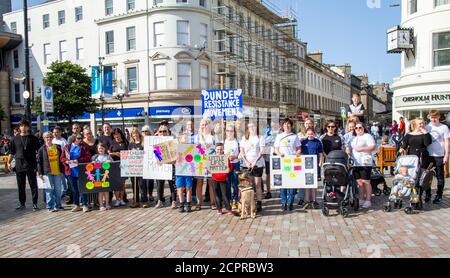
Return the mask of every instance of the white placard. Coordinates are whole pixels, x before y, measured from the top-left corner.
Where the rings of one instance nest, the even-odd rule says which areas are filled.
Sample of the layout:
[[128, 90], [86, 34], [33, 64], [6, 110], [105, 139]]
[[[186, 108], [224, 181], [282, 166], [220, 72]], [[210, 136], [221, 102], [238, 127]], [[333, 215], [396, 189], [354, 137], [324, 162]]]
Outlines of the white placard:
[[39, 189], [50, 189], [52, 188], [49, 180], [48, 176], [45, 175], [41, 178], [39, 175], [37, 178], [37, 184]]
[[270, 162], [271, 184], [272, 188], [277, 189], [295, 189], [302, 188], [313, 189], [318, 188], [317, 155], [304, 155], [299, 157], [293, 156], [287, 156], [283, 157], [277, 156], [271, 156]]
[[160, 161], [156, 157], [153, 146], [156, 144], [173, 140], [173, 137], [165, 136], [145, 136], [144, 139], [144, 149], [145, 153], [144, 160], [144, 170], [143, 177], [144, 179], [167, 180], [171, 180], [173, 176], [173, 165], [167, 164], [163, 164], [157, 163]]

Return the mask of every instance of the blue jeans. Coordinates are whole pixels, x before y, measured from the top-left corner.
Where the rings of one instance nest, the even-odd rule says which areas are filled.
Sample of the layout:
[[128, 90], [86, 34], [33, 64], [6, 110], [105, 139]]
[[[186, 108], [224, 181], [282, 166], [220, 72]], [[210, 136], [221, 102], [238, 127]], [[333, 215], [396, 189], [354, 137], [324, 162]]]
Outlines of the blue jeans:
[[[232, 168], [230, 172], [227, 176], [227, 183], [226, 192], [227, 198], [228, 200], [232, 200], [237, 202], [239, 199], [239, 191], [238, 186], [239, 184], [237, 172], [240, 168], [240, 163], [238, 162], [232, 164]], [[231, 194], [231, 189], [233, 189], [233, 194]]]
[[49, 181], [52, 188], [50, 189], [45, 189], [46, 203], [46, 208], [49, 209], [57, 208], [58, 209], [62, 208], [61, 203], [61, 179], [64, 177], [61, 175], [50, 175], [50, 174], [46, 176], [49, 178]]
[[283, 205], [292, 205], [294, 202], [295, 195], [296, 189], [281, 189], [280, 191], [281, 201]]
[[[70, 180], [72, 191], [73, 203], [78, 206], [80, 205], [80, 200], [79, 187], [79, 179], [78, 177], [70, 176]], [[88, 204], [88, 195], [86, 194], [81, 194], [81, 202], [82, 206], [87, 206]]]
[[68, 187], [68, 183], [67, 181], [69, 177], [65, 175], [62, 175], [61, 180], [61, 196], [66, 196], [67, 194]]

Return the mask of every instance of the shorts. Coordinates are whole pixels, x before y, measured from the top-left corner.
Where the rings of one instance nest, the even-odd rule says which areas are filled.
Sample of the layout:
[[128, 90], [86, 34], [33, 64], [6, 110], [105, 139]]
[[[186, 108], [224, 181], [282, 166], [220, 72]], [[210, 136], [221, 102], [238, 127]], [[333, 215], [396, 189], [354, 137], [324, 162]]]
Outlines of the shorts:
[[356, 180], [360, 180], [358, 179], [365, 180], [370, 180], [371, 173], [372, 171], [372, 167], [355, 167], [353, 173]]
[[176, 188], [183, 188], [181, 187], [192, 188], [193, 186], [193, 178], [189, 176], [176, 176]]
[[[254, 168], [250, 173], [253, 177], [260, 178], [262, 177], [263, 173], [264, 167], [256, 167], [258, 168]], [[248, 168], [243, 168], [246, 170], [248, 170]]]

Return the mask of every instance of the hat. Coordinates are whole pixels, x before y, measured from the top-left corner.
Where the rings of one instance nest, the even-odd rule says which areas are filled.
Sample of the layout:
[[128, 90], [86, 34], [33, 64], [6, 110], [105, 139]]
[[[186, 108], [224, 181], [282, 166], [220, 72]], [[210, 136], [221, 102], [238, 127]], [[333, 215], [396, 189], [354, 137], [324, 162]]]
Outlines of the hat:
[[142, 132], [149, 131], [150, 131], [150, 127], [148, 125], [144, 125], [146, 126], [143, 126], [141, 130]]

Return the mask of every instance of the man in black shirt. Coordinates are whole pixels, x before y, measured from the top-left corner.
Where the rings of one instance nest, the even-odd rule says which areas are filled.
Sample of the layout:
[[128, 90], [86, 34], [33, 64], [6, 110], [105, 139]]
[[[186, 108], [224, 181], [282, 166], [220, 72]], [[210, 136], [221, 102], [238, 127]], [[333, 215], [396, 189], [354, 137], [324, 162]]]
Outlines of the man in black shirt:
[[109, 149], [113, 141], [112, 130], [111, 126], [109, 123], [105, 123], [102, 128], [103, 128], [103, 135], [99, 136], [98, 140], [100, 141], [98, 142], [105, 144], [107, 147]]
[[32, 191], [33, 211], [38, 209], [37, 203], [38, 201], [38, 191], [36, 174], [37, 168], [37, 160], [36, 156], [40, 146], [39, 141], [37, 137], [29, 133], [30, 123], [23, 119], [19, 124], [20, 132], [12, 141], [11, 146], [11, 150], [8, 162], [8, 168], [12, 171], [11, 161], [15, 158], [16, 163], [15, 168], [18, 187], [19, 199], [20, 205], [15, 209], [24, 209], [26, 200], [26, 178], [28, 178], [28, 182]]

